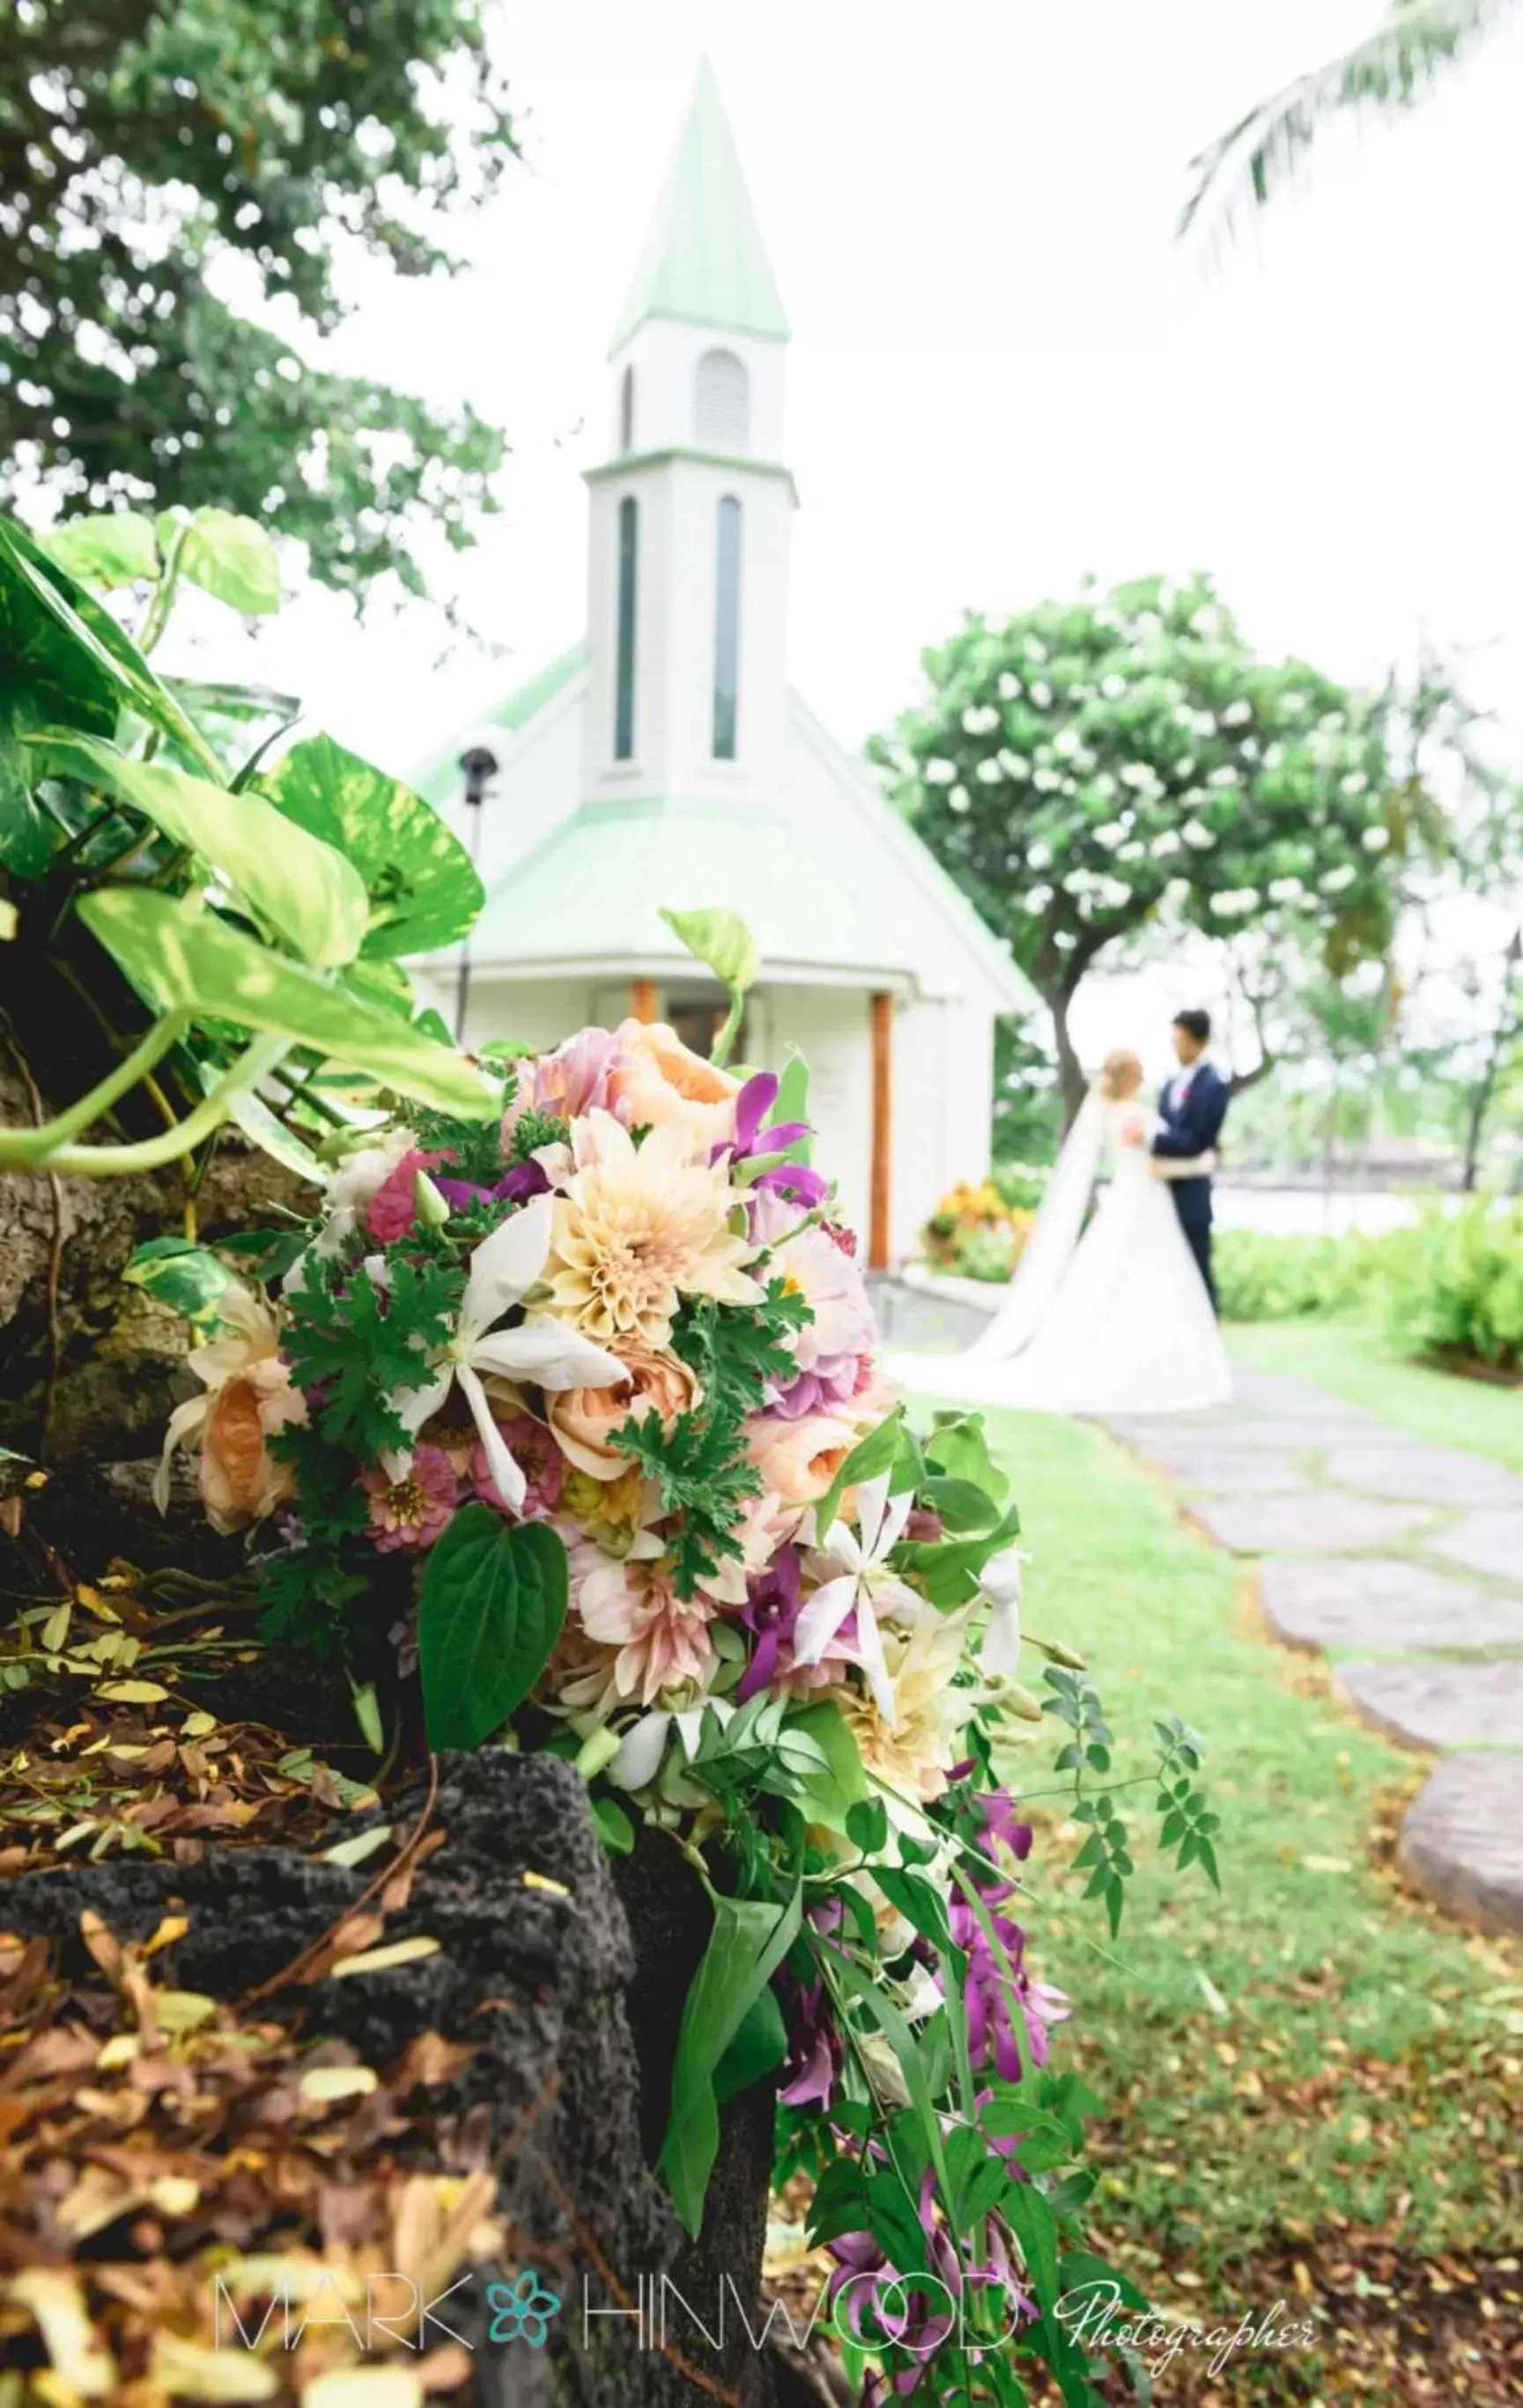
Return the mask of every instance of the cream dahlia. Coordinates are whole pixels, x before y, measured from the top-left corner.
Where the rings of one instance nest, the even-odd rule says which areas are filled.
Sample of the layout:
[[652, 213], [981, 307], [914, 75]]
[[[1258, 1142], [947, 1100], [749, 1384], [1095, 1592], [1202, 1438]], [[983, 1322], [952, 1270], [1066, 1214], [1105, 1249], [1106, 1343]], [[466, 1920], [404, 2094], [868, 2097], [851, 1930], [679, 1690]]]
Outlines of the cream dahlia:
[[759, 1290], [743, 1267], [755, 1257], [755, 1246], [730, 1227], [733, 1200], [725, 1168], [692, 1159], [690, 1132], [676, 1121], [650, 1129], [639, 1145], [610, 1113], [596, 1110], [572, 1130], [572, 1163], [555, 1202], [551, 1248], [545, 1268], [552, 1312], [602, 1346], [656, 1351], [666, 1348], [680, 1298], [697, 1295], [741, 1306], [757, 1302]]
[[[587, 1637], [617, 1650], [613, 1682], [619, 1697], [650, 1705], [662, 1690], [690, 1681], [703, 1690], [715, 1670], [716, 1659], [707, 1627], [719, 1610], [716, 1599], [700, 1592], [689, 1599], [678, 1598], [672, 1584], [672, 1559], [663, 1552], [647, 1557], [640, 1550], [648, 1541], [644, 1533], [633, 1551], [621, 1561], [605, 1557], [580, 1580], [576, 1595], [582, 1627]], [[573, 1580], [578, 1568], [574, 1556]]]

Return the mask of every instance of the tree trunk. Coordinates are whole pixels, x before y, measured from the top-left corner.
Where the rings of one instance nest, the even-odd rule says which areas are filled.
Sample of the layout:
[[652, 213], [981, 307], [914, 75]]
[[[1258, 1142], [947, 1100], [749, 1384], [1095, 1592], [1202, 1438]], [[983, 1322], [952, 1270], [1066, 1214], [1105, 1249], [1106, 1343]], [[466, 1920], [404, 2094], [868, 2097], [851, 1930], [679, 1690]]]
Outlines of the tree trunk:
[[1514, 935], [1504, 958], [1507, 966], [1502, 1003], [1485, 1067], [1471, 1094], [1461, 1185], [1464, 1194], [1473, 1193], [1477, 1185], [1485, 1128], [1506, 1047], [1516, 1031], [1517, 1022], [1514, 1005], [1514, 983], [1523, 945], [1523, 929]]
[[[108, 1180], [58, 1179], [31, 1170], [0, 1169], [0, 1446], [57, 1463], [89, 1455], [107, 1462], [156, 1453], [187, 1350], [184, 1324], [121, 1278], [133, 1249], [150, 1238], [183, 1230], [185, 1187], [178, 1166], [153, 1174]], [[224, 1134], [197, 1197], [198, 1232], [208, 1240], [265, 1222], [278, 1207], [306, 1211], [315, 1192], [234, 1132]], [[0, 1122], [25, 1125], [34, 1116], [26, 1088], [0, 1055]], [[43, 1093], [44, 1108], [55, 1108], [57, 1098]]]
[[1068, 1015], [1075, 989], [1071, 986], [1056, 989], [1044, 996], [1051, 1014], [1064, 1109], [1060, 1137], [1066, 1138], [1085, 1099], [1088, 1083], [1069, 1031]]

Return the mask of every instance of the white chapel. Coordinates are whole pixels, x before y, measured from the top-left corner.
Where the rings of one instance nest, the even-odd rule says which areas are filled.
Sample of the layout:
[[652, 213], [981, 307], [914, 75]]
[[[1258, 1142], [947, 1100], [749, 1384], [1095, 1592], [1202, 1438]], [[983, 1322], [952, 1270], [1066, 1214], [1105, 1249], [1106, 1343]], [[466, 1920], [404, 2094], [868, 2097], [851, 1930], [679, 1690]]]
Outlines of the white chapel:
[[839, 1178], [843, 1205], [875, 1268], [903, 1255], [945, 1187], [988, 1168], [996, 1017], [1031, 1010], [1035, 998], [1009, 956], [861, 766], [833, 741], [786, 678], [790, 536], [797, 496], [785, 456], [784, 408], [789, 328], [713, 75], [704, 64], [609, 351], [607, 457], [589, 470], [588, 633], [580, 643], [434, 750], [411, 781], [478, 850], [488, 896], [463, 967], [458, 951], [419, 966], [420, 983], [468, 1045], [506, 1038], [548, 1047], [585, 1023], [661, 1018], [706, 1053], [723, 1001], [661, 918], [661, 909], [732, 908], [751, 926], [764, 959], [735, 1058], [779, 1069], [791, 1047], [808, 1059], [819, 1166]]

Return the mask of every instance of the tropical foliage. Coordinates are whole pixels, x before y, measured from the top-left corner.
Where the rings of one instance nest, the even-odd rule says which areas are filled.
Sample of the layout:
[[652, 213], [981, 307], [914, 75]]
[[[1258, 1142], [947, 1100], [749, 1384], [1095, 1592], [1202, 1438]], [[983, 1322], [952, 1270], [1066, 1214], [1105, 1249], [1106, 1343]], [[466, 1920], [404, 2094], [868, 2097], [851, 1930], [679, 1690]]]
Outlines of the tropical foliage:
[[1103, 593], [1094, 586], [997, 623], [972, 613], [948, 644], [924, 656], [929, 693], [874, 750], [900, 806], [1013, 953], [1050, 1009], [1068, 1111], [1076, 1110], [1085, 1083], [1067, 1025], [1079, 982], [1101, 957], [1156, 924], [1185, 924], [1222, 939], [1248, 930], [1272, 952], [1316, 943], [1335, 969], [1387, 948], [1394, 906], [1388, 856], [1403, 845], [1421, 796], [1388, 792], [1384, 710], [1301, 662], [1260, 662], [1204, 578], [1178, 584], [1156, 577]]
[[[631, 1021], [506, 1063], [488, 1125], [410, 1105], [355, 1140], [309, 1225], [249, 1234], [234, 1259], [165, 1240], [138, 1257], [134, 1276], [195, 1318], [201, 1396], [176, 1413], [165, 1449], [191, 1448], [212, 1519], [250, 1533], [271, 1633], [343, 1663], [374, 1745], [417, 1671], [429, 1744], [545, 1747], [577, 1765], [610, 1850], [676, 1841], [708, 1895], [713, 1932], [682, 2013], [661, 2172], [688, 2229], [700, 2229], [726, 2099], [767, 2077], [780, 2085], [782, 2172], [813, 2184], [812, 2232], [834, 2263], [828, 2301], [855, 2371], [944, 2401], [1023, 2400], [1021, 2366], [1045, 2362], [1072, 2403], [1097, 2397], [1059, 2299], [1109, 2273], [1084, 2238], [1083, 2128], [1100, 2102], [1047, 2059], [1069, 2003], [1039, 1978], [1028, 1931], [1035, 1902], [1021, 1871], [1035, 1842], [1009, 1787], [1045, 1727], [1060, 1734], [1053, 1766], [1085, 1889], [1117, 1928], [1133, 1862], [1103, 1704], [1075, 1654], [1020, 1629], [1019, 1516], [977, 1417], [946, 1412], [917, 1436], [882, 1369], [867, 1288], [814, 1149], [804, 1066], [740, 1075], [691, 1054], [669, 1029]], [[1199, 1784], [1200, 1742], [1164, 1714], [1148, 1747], [1160, 1845], [1216, 1882], [1217, 1822]], [[685, 914], [681, 933], [732, 990], [732, 1030], [757, 957], [737, 922]], [[1045, 1662], [1038, 1695], [1017, 1679], [1023, 1651]]]
[[[154, 1168], [202, 1150], [229, 1118], [306, 1176], [319, 1171], [313, 1143], [379, 1096], [402, 1095], [465, 1115], [490, 1113], [494, 1094], [432, 1016], [419, 1012], [397, 955], [463, 935], [480, 906], [481, 887], [464, 853], [427, 804], [320, 735], [292, 744], [272, 769], [264, 766], [298, 706], [262, 690], [206, 686], [159, 674], [149, 661], [182, 582], [192, 581], [242, 613], [274, 609], [279, 589], [270, 540], [254, 522], [212, 509], [148, 519], [129, 511], [66, 523], [47, 548], [14, 520], [0, 523], [0, 882], [7, 941], [0, 943], [0, 1006], [37, 1091], [51, 1093], [60, 1066], [78, 1065], [84, 1090], [37, 1126], [0, 1129], [0, 1164], [107, 1175]], [[91, 586], [142, 598], [135, 640]], [[100, 1123], [115, 1127], [116, 1143], [89, 1139]]]
[[1438, 74], [1465, 55], [1509, 11], [1514, 0], [1391, 0], [1384, 22], [1338, 58], [1296, 79], [1255, 108], [1191, 161], [1192, 189], [1182, 217], [1180, 233], [1210, 222], [1230, 226], [1245, 207], [1263, 204], [1288, 180], [1298, 160], [1312, 148], [1328, 120], [1343, 111], [1388, 114], [1408, 108], [1427, 93]]
[[1453, 1214], [1433, 1207], [1393, 1254], [1385, 1306], [1389, 1334], [1403, 1352], [1444, 1361], [1471, 1360], [1514, 1375], [1523, 1374], [1523, 1205], [1478, 1196]]
[[1370, 1238], [1356, 1232], [1341, 1237], [1269, 1234], [1231, 1228], [1217, 1231], [1212, 1262], [1223, 1317], [1230, 1322], [1278, 1321], [1314, 1314], [1345, 1312], [1359, 1306], [1376, 1291], [1388, 1268], [1393, 1241], [1388, 1238]]
[[512, 151], [512, 130], [477, 0], [396, 0], [381, 13], [351, 0], [320, 8], [285, 0], [25, 0], [0, 12], [0, 212], [9, 269], [0, 299], [0, 456], [13, 483], [43, 475], [79, 502], [215, 507], [259, 516], [305, 543], [314, 575], [355, 594], [386, 569], [420, 592], [423, 532], [460, 545], [490, 496], [502, 438], [469, 409], [441, 414], [379, 382], [314, 368], [301, 348], [341, 318], [345, 259], [367, 251], [408, 278], [450, 265], [434, 234], [442, 211], [491, 191]]

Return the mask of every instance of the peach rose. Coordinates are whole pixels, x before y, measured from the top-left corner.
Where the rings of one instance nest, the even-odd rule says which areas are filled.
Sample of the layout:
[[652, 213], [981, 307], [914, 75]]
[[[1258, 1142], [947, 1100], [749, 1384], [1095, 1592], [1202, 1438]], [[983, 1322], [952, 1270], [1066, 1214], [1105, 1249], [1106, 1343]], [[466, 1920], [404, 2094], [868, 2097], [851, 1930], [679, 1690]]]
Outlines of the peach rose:
[[747, 1427], [747, 1448], [766, 1487], [784, 1506], [803, 1506], [823, 1497], [842, 1461], [858, 1441], [859, 1433], [852, 1424], [832, 1414], [809, 1414], [793, 1421], [765, 1416], [754, 1418]]
[[306, 1398], [291, 1384], [287, 1365], [276, 1358], [266, 1358], [226, 1380], [209, 1398], [200, 1455], [200, 1484], [209, 1520], [220, 1532], [230, 1533], [265, 1516], [294, 1492], [292, 1468], [273, 1458], [265, 1442], [272, 1433], [306, 1416]]
[[614, 1034], [618, 1053], [608, 1081], [610, 1104], [627, 1127], [655, 1126], [679, 1118], [687, 1122], [710, 1148], [734, 1137], [734, 1101], [741, 1082], [688, 1049], [667, 1024], [644, 1024], [630, 1018]]
[[629, 1377], [623, 1383], [600, 1388], [579, 1387], [552, 1394], [547, 1399], [549, 1425], [566, 1457], [578, 1469], [602, 1482], [615, 1481], [629, 1469], [630, 1458], [608, 1444], [610, 1434], [631, 1417], [655, 1412], [664, 1426], [696, 1403], [700, 1391], [694, 1373], [674, 1354], [631, 1348], [619, 1354]]

